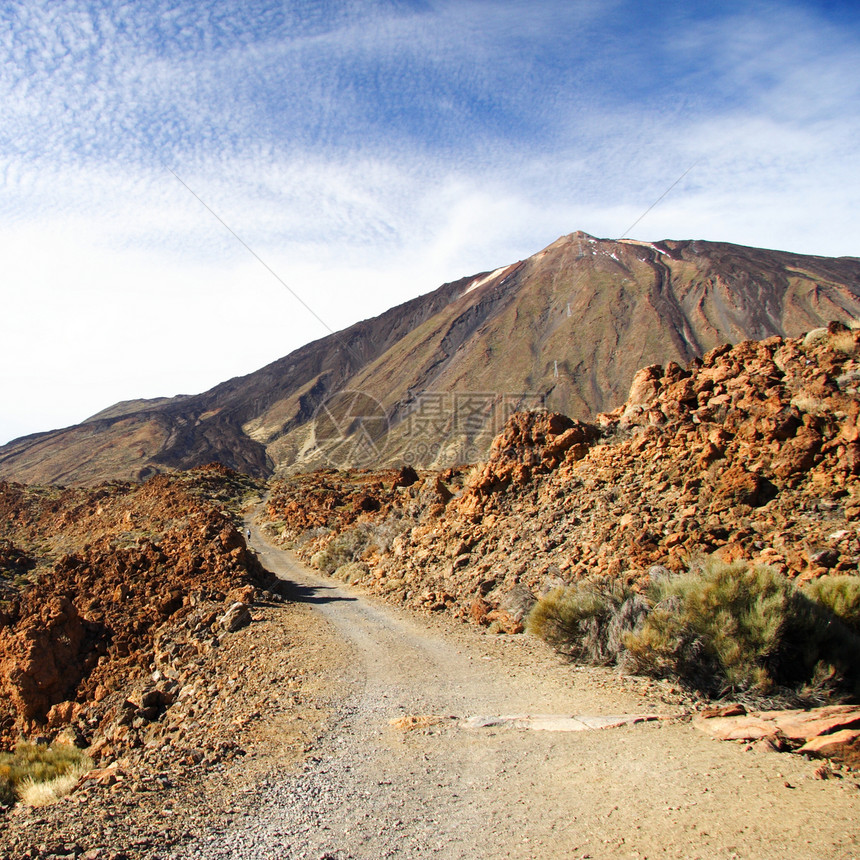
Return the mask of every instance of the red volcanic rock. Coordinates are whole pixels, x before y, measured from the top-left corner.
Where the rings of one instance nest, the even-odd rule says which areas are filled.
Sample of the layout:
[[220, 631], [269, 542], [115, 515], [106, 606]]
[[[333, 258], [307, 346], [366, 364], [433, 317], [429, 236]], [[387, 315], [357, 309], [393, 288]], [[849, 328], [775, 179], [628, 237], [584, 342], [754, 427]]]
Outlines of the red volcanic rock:
[[447, 503], [454, 495], [439, 475], [437, 476], [433, 482], [433, 489], [435, 494], [443, 505]]
[[852, 729], [843, 729], [832, 733], [820, 735], [810, 740], [797, 750], [800, 753], [831, 759], [854, 768], [860, 767], [860, 730]]
[[501, 632], [509, 634], [515, 634], [522, 633], [524, 629], [522, 621], [517, 619], [505, 610], [497, 609], [487, 613], [481, 623], [491, 625], [497, 628]]
[[[513, 616], [504, 597], [521, 587], [535, 596], [587, 578], [614, 577], [639, 590], [652, 579], [688, 569], [691, 559], [714, 557], [770, 565], [800, 584], [823, 575], [860, 575], [860, 331], [822, 331], [813, 338], [772, 338], [716, 347], [684, 369], [678, 364], [646, 367], [636, 375], [627, 401], [589, 425], [552, 413], [514, 414], [491, 446], [489, 458], [461, 476], [431, 476], [390, 500], [390, 508], [364, 518], [374, 523], [374, 544], [363, 556], [368, 570], [357, 579], [361, 586], [424, 611], [432, 605], [480, 625], [502, 629]], [[291, 498], [305, 498], [295, 513], [272, 504], [272, 519], [284, 522], [284, 539], [296, 542], [297, 551], [307, 558], [356, 524], [356, 518], [315, 520], [318, 476], [296, 478]], [[371, 475], [340, 473], [340, 487], [373, 481]], [[453, 595], [453, 600], [426, 602], [425, 593]], [[312, 528], [324, 524], [333, 530], [317, 537]], [[442, 505], [434, 486], [447, 491]]]
[[475, 598], [471, 603], [469, 607], [469, 616], [475, 624], [485, 624], [487, 616], [491, 609], [491, 605], [480, 598]]
[[833, 706], [803, 710], [771, 711], [718, 716], [701, 715], [694, 718], [693, 726], [720, 740], [751, 741], [772, 739], [780, 747], [784, 746], [797, 752], [829, 758], [854, 766], [860, 763], [860, 706]]
[[763, 721], [775, 723], [781, 733], [790, 740], [801, 741], [808, 741], [814, 737], [831, 734], [844, 729], [860, 729], [860, 705], [836, 705], [804, 710], [772, 711], [761, 711], [759, 716]]
[[361, 520], [377, 518], [386, 514], [398, 496], [399, 481], [403, 471], [388, 470], [372, 473], [363, 472], [353, 473], [322, 470], [273, 485], [267, 506], [267, 512], [271, 520], [288, 522], [291, 531], [298, 533], [319, 528], [346, 528]]
[[526, 412], [512, 415], [502, 432], [493, 440], [488, 461], [471, 480], [458, 507], [472, 516], [482, 507], [475, 498], [485, 497], [507, 489], [510, 485], [523, 486], [529, 484], [533, 476], [554, 470], [565, 459], [571, 462], [584, 458], [590, 444], [600, 435], [597, 427], [571, 419], [558, 413]]
[[652, 365], [641, 369], [635, 374], [629, 391], [627, 405], [628, 409], [635, 408], [644, 409], [653, 405], [656, 401], [663, 375], [663, 368], [659, 365]]
[[404, 465], [393, 481], [392, 488], [403, 487], [409, 487], [416, 483], [420, 479], [418, 474], [414, 468], [408, 465]]
[[721, 497], [734, 504], [754, 505], [761, 497], [765, 483], [761, 476], [748, 471], [739, 464], [735, 464], [720, 475], [715, 488], [717, 496]]
[[[25, 573], [35, 567], [35, 562], [28, 553], [16, 546], [12, 541], [5, 539], [0, 539], [0, 597], [2, 597], [4, 586], [4, 577], [14, 577]], [[0, 481], [0, 488], [7, 486]]]
[[[12, 503], [0, 492], [0, 508], [6, 502], [27, 513], [33, 528], [41, 527], [40, 515], [50, 524], [74, 511], [68, 530], [73, 534], [77, 518], [93, 517], [104, 530], [93, 542], [63, 557], [7, 605], [0, 622], [0, 746], [8, 746], [22, 733], [57, 729], [88, 714], [88, 727], [99, 721], [92, 715], [110, 707], [116, 692], [146, 675], [153, 660], [154, 642], [166, 622], [173, 623], [189, 615], [204, 600], [222, 604], [230, 593], [245, 610], [258, 590], [279, 587], [263, 573], [255, 557], [246, 551], [244, 541], [227, 516], [182, 489], [181, 480], [161, 477], [129, 492], [122, 488], [70, 491], [64, 494], [20, 493]], [[134, 522], [147, 529], [134, 545], [117, 545], [117, 538], [126, 543], [130, 511]], [[108, 521], [111, 510], [116, 516], [113, 526]], [[79, 504], [88, 512], [77, 514]]]
[[52, 705], [68, 698], [74, 691], [82, 676], [86, 636], [84, 623], [74, 604], [65, 596], [49, 597], [43, 605], [36, 607], [30, 624], [8, 625], [0, 633], [0, 689], [22, 721], [28, 723], [38, 717], [43, 717]]
[[799, 472], [804, 472], [813, 466], [822, 446], [823, 439], [821, 433], [812, 427], [802, 427], [793, 438], [786, 439], [780, 447], [779, 452], [772, 462], [773, 473], [777, 478], [784, 479]]
[[488, 465], [515, 464], [534, 467], [543, 465], [556, 464], [561, 455], [575, 444], [593, 440], [597, 434], [589, 425], [575, 421], [559, 413], [525, 412], [512, 415], [502, 432], [492, 442], [488, 459]]
[[705, 709], [699, 712], [699, 718], [704, 719], [708, 719], [720, 717], [732, 717], [745, 716], [747, 713], [745, 706], [739, 703], [733, 703], [728, 705]]
[[256, 599], [256, 590], [253, 585], [245, 585], [233, 589], [227, 593], [226, 600], [231, 603], [238, 602], [247, 605], [252, 605]]
[[372, 512], [379, 511], [382, 506], [380, 500], [369, 494], [365, 494], [356, 500], [355, 504], [359, 511], [366, 512]]

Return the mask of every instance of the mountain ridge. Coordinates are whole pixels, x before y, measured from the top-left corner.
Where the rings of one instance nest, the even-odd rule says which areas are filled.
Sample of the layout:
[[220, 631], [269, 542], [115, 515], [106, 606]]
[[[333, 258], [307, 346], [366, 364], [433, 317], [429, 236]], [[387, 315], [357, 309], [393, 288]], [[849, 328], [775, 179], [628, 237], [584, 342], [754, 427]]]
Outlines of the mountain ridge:
[[[418, 466], [478, 458], [509, 412], [539, 404], [584, 420], [623, 401], [632, 378], [641, 366], [672, 361], [685, 364], [717, 345], [773, 336], [794, 336], [833, 320], [848, 322], [860, 316], [860, 259], [811, 256], [700, 240], [603, 240], [577, 231], [561, 237], [531, 257], [459, 279], [300, 348], [254, 372], [228, 380], [200, 394], [116, 403], [76, 426], [22, 437], [0, 448], [0, 477], [39, 483], [96, 483], [105, 479], [140, 480], [160, 471], [189, 468], [213, 461], [256, 475], [318, 467], [363, 465], [356, 443], [363, 440], [363, 416], [346, 415], [337, 444], [326, 448], [315, 436], [314, 419], [323, 404], [344, 391], [360, 391], [384, 413], [385, 432], [369, 440], [376, 465], [413, 461]], [[432, 431], [416, 434], [417, 418], [432, 399], [438, 412]], [[483, 408], [467, 415], [458, 409], [469, 398]]]

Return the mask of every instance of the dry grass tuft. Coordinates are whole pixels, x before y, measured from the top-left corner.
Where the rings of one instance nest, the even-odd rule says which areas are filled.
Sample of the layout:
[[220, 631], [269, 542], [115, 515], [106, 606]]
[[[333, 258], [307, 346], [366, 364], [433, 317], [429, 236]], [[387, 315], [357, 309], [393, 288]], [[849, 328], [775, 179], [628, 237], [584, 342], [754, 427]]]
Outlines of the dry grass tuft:
[[69, 792], [83, 773], [92, 768], [92, 762], [82, 750], [66, 745], [48, 745], [22, 742], [17, 744], [13, 752], [0, 754], [0, 803], [10, 804], [20, 797], [27, 805], [44, 805], [55, 801]]
[[69, 794], [82, 776], [90, 770], [91, 763], [77, 765], [62, 775], [46, 781], [36, 781], [32, 778], [27, 778], [17, 786], [17, 793], [23, 803], [31, 807], [41, 807], [51, 805]]
[[796, 395], [791, 399], [790, 404], [802, 412], [815, 416], [822, 416], [829, 413], [829, 406], [822, 398], [803, 393]]

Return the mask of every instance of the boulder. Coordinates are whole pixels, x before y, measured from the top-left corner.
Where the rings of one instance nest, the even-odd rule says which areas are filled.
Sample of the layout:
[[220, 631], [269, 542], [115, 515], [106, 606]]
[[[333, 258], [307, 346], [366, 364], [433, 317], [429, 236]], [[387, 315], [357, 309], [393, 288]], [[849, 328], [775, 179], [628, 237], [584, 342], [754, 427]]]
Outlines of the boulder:
[[218, 620], [219, 625], [227, 632], [235, 632], [251, 623], [252, 617], [247, 605], [238, 601], [233, 603], [223, 615]]
[[706, 712], [693, 718], [693, 726], [719, 740], [752, 741], [769, 740], [775, 749], [786, 749], [832, 759], [854, 766], [860, 765], [860, 705], [839, 705], [802, 710], [753, 712], [730, 716], [731, 711], [722, 711], [726, 715], [710, 716]]
[[740, 463], [735, 463], [723, 472], [718, 479], [716, 487], [716, 496], [732, 504], [740, 504], [752, 506], [757, 506], [765, 502], [772, 495], [773, 486], [759, 474], [748, 471]]
[[813, 738], [796, 751], [816, 757], [828, 758], [854, 768], [860, 767], [860, 730], [844, 729], [830, 734], [821, 735]]
[[392, 485], [392, 489], [401, 487], [404, 488], [409, 487], [416, 483], [419, 479], [418, 473], [412, 466], [404, 465], [395, 478]]
[[496, 609], [488, 613], [484, 618], [482, 623], [487, 624], [496, 629], [497, 631], [508, 634], [516, 634], [524, 632], [524, 627], [521, 621], [514, 618], [504, 610]]
[[651, 365], [641, 369], [635, 374], [629, 390], [626, 407], [649, 407], [656, 402], [663, 374], [663, 368], [659, 365]]

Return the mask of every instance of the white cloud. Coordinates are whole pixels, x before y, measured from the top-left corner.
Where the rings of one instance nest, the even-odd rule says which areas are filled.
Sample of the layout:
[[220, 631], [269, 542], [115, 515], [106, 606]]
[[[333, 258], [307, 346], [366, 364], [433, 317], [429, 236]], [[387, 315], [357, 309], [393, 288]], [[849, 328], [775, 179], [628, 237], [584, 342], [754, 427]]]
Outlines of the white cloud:
[[688, 3], [682, 17], [651, 20], [634, 4], [481, 2], [423, 4], [361, 3], [283, 4], [63, 3], [19, 1], [0, 10], [4, 123], [0, 131], [0, 251], [3, 261], [4, 338], [0, 342], [0, 438], [78, 420], [118, 399], [197, 391], [238, 373], [247, 372], [326, 332], [166, 169], [168, 165], [334, 329], [451, 280], [514, 262], [576, 228], [608, 237], [619, 235], [691, 165], [696, 166], [633, 232], [640, 239], [707, 238], [814, 253], [856, 254], [860, 111], [857, 36], [823, 23], [802, 5], [760, 6], [739, 16], [714, 14], [700, 23]]

